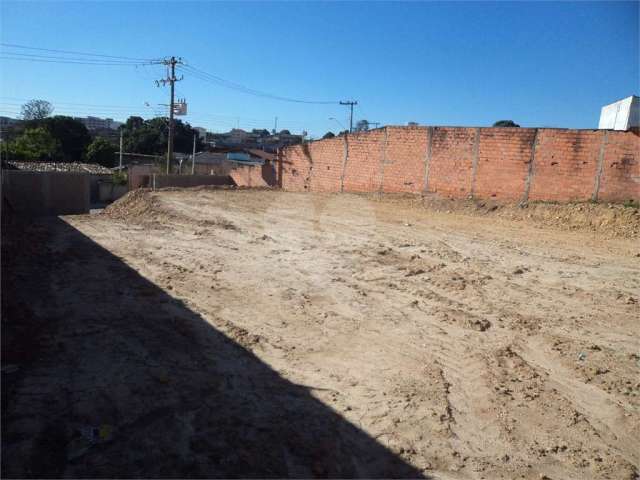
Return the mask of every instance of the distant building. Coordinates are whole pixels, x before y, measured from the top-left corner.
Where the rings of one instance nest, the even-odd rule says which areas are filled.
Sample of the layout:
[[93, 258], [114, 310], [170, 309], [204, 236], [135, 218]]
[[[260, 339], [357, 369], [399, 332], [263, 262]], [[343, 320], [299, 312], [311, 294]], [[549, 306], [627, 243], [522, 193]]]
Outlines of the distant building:
[[241, 129], [234, 129], [229, 132], [227, 136], [227, 140], [230, 144], [235, 145], [241, 145], [247, 143], [250, 137], [250, 133], [245, 131]]
[[304, 136], [283, 132], [275, 134], [269, 135], [267, 130], [254, 130], [250, 132], [240, 129], [234, 129], [225, 133], [207, 133], [206, 140], [210, 147], [219, 148], [229, 148], [258, 149], [269, 152], [276, 152], [278, 148], [291, 145], [299, 144], [303, 142]]
[[602, 107], [598, 129], [627, 130], [640, 127], [640, 97], [633, 95]]
[[87, 116], [89, 117], [73, 117], [77, 120], [84, 124], [88, 130], [92, 131], [99, 130], [117, 130], [119, 126], [123, 124], [122, 122], [118, 122], [110, 118], [103, 119], [98, 117]]
[[5, 127], [10, 126], [21, 123], [23, 121], [21, 120], [12, 118], [4, 116], [0, 116], [0, 127]]

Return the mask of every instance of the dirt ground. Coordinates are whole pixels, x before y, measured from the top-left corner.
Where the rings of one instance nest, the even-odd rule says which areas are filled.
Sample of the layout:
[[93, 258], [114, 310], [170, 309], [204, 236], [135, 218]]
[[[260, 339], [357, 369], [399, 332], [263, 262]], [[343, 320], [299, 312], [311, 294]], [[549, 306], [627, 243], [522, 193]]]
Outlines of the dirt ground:
[[637, 209], [586, 205], [585, 221], [561, 221], [573, 205], [536, 223], [534, 214], [480, 207], [427, 206], [413, 199], [204, 189], [153, 192], [136, 191], [101, 214], [51, 219], [3, 230], [3, 476], [134, 477], [377, 477], [575, 479], [635, 479], [640, 469], [640, 251]]

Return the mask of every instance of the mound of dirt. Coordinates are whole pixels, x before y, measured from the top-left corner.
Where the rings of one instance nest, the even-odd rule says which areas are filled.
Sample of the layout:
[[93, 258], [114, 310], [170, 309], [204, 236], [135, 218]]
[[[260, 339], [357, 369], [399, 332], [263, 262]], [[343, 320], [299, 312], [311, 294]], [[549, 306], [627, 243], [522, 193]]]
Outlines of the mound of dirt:
[[433, 196], [423, 196], [392, 195], [386, 194], [385, 201], [395, 201], [439, 212], [469, 214], [467, 215], [492, 217], [512, 221], [523, 221], [537, 226], [569, 231], [591, 231], [609, 237], [640, 238], [640, 209], [634, 205], [582, 202], [564, 204], [544, 202], [531, 202], [527, 204], [507, 203], [499, 203], [491, 200], [457, 199], [452, 199]]
[[104, 209], [104, 214], [117, 218], [132, 218], [146, 216], [152, 214], [157, 206], [157, 201], [153, 196], [152, 190], [146, 189], [137, 189], [131, 191]]
[[497, 215], [504, 218], [518, 220], [530, 220], [541, 225], [559, 228], [563, 230], [588, 230], [616, 237], [636, 238], [640, 237], [640, 209], [632, 207], [617, 204], [575, 203], [567, 204], [531, 203], [522, 207], [515, 205], [509, 205], [504, 208], [495, 210]]

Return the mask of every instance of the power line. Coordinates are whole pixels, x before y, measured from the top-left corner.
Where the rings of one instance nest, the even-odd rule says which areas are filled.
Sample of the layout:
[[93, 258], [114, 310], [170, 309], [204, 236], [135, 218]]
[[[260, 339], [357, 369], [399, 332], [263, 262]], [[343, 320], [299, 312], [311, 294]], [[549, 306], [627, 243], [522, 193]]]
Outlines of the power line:
[[45, 48], [31, 47], [17, 44], [13, 44], [1, 42], [0, 45], [6, 47], [22, 49], [40, 51], [44, 51], [56, 53], [71, 54], [97, 57], [117, 59], [125, 60], [146, 61], [151, 61], [155, 59], [138, 58], [121, 56], [108, 55], [75, 51], [61, 50]]
[[[46, 63], [70, 64], [91, 65], [122, 66], [140, 66], [153, 64], [153, 62], [124, 62], [112, 61], [104, 60], [106, 61], [88, 59], [84, 60], [78, 59], [73, 59], [65, 60], [53, 58], [49, 59], [43, 58], [36, 58], [20, 56], [19, 54], [6, 53], [1, 55], [0, 54], [0, 59], [7, 60], [13, 60]], [[7, 56], [9, 55], [18, 55], [18, 56]]]
[[93, 62], [107, 63], [122, 64], [132, 64], [136, 65], [141, 64], [147, 64], [147, 62], [138, 61], [122, 60], [107, 60], [65, 56], [51, 55], [30, 54], [26, 53], [8, 52], [4, 52], [1, 54], [15, 56], [21, 58], [23, 57], [28, 58], [37, 58], [54, 60], [75, 61], [86, 62], [84, 61]]
[[[100, 111], [104, 111], [109, 110], [116, 112], [116, 113], [120, 111], [124, 112], [129, 111], [133, 109], [139, 109], [142, 105], [132, 106], [112, 106], [106, 105], [88, 104], [57, 102], [49, 102], [57, 109], [71, 109], [77, 106], [79, 110], [90, 110], [91, 108], [95, 108]], [[20, 107], [24, 104], [22, 103], [0, 102], [0, 105], [3, 105]]]
[[[123, 110], [110, 110], [107, 108], [81, 108], [65, 106], [61, 106], [54, 104], [54, 114], [79, 117], [94, 116], [120, 119], [124, 121], [127, 117], [134, 116], [149, 117], [150, 113], [155, 118], [166, 117], [167, 113], [156, 108], [152, 108], [148, 111], [138, 106], [134, 108]], [[230, 129], [235, 128], [238, 118], [243, 128], [249, 128], [266, 129], [271, 120], [267, 119], [262, 120], [228, 115], [223, 115], [207, 114], [196, 112], [190, 112], [188, 116], [188, 123], [192, 124], [199, 123], [219, 127], [224, 127]], [[20, 105], [16, 104], [9, 104], [0, 102], [0, 112], [8, 116], [20, 116]], [[280, 120], [281, 127], [295, 130], [303, 128], [309, 122]]]
[[[124, 117], [134, 115], [139, 115], [145, 117], [150, 113], [157, 117], [166, 116], [166, 111], [158, 107], [144, 107], [140, 105], [114, 105], [59, 101], [54, 100], [50, 102], [53, 106], [55, 113], [79, 116], [86, 115], [92, 116]], [[229, 114], [225, 115], [191, 110], [186, 118], [191, 122], [200, 122], [235, 129], [238, 119], [244, 127], [265, 129], [272, 119], [246, 117]], [[21, 106], [31, 98], [0, 96], [0, 108], [10, 115], [19, 115]], [[308, 125], [308, 121], [279, 118], [279, 121], [283, 128], [293, 129], [297, 130]]]
[[[10, 43], [1, 42], [0, 46], [31, 51], [49, 52], [62, 55], [42, 55], [21, 52], [0, 50], [0, 59], [50, 63], [88, 65], [121, 66], [145, 66], [166, 63], [166, 60], [110, 55], [78, 51], [36, 47]], [[331, 101], [302, 99], [282, 96], [251, 88], [207, 72], [191, 65], [177, 65], [179, 69], [188, 73], [199, 80], [221, 86], [247, 94], [259, 97], [294, 103], [322, 105], [334, 105], [342, 103], [335, 100]], [[292, 125], [295, 122], [284, 122]]]
[[[114, 114], [121, 113], [126, 113], [132, 111], [142, 111], [143, 105], [119, 105], [97, 104], [51, 100], [50, 102], [54, 107], [56, 111], [72, 111], [101, 113], [110, 112]], [[189, 110], [188, 117], [209, 118], [219, 120], [227, 119], [234, 122], [239, 119], [245, 124], [260, 125], [269, 124], [274, 120], [267, 118], [261, 118], [247, 117], [230, 114], [218, 114], [206, 112]], [[0, 96], [0, 105], [18, 107], [17, 110], [25, 103], [34, 98], [28, 98], [4, 96]], [[283, 119], [279, 117], [278, 122], [282, 124], [303, 126], [308, 124], [308, 120]], [[87, 108], [74, 108], [76, 107], [89, 107]], [[177, 87], [175, 92], [178, 93]]]
[[[141, 108], [125, 110], [117, 110], [95, 109], [93, 108], [89, 109], [66, 107], [54, 107], [54, 115], [59, 114], [65, 116], [76, 116], [80, 117], [85, 116], [116, 117], [143, 116], [147, 116], [146, 112]], [[11, 114], [20, 115], [21, 107], [8, 105], [4, 105], [0, 103], [0, 108], [4, 111]]]
[[247, 87], [243, 85], [225, 79], [216, 75], [214, 75], [199, 69], [191, 65], [187, 64], [181, 67], [183, 70], [188, 72], [198, 79], [205, 81], [248, 94], [265, 98], [270, 98], [276, 100], [285, 101], [294, 103], [326, 105], [334, 104], [338, 104], [338, 101], [323, 101], [298, 99], [276, 95]]

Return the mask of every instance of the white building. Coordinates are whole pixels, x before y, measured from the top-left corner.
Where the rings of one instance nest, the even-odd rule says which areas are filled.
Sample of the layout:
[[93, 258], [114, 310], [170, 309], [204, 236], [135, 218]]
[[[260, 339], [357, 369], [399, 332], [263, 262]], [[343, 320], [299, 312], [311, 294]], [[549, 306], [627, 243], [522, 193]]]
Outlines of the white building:
[[122, 122], [117, 122], [110, 118], [103, 119], [98, 117], [87, 116], [89, 117], [76, 117], [76, 119], [84, 124], [88, 130], [101, 130], [106, 129], [117, 130], [120, 125], [122, 125]]
[[598, 129], [624, 130], [628, 130], [633, 127], [640, 127], [640, 97], [634, 95], [620, 100], [608, 105], [602, 106]]

